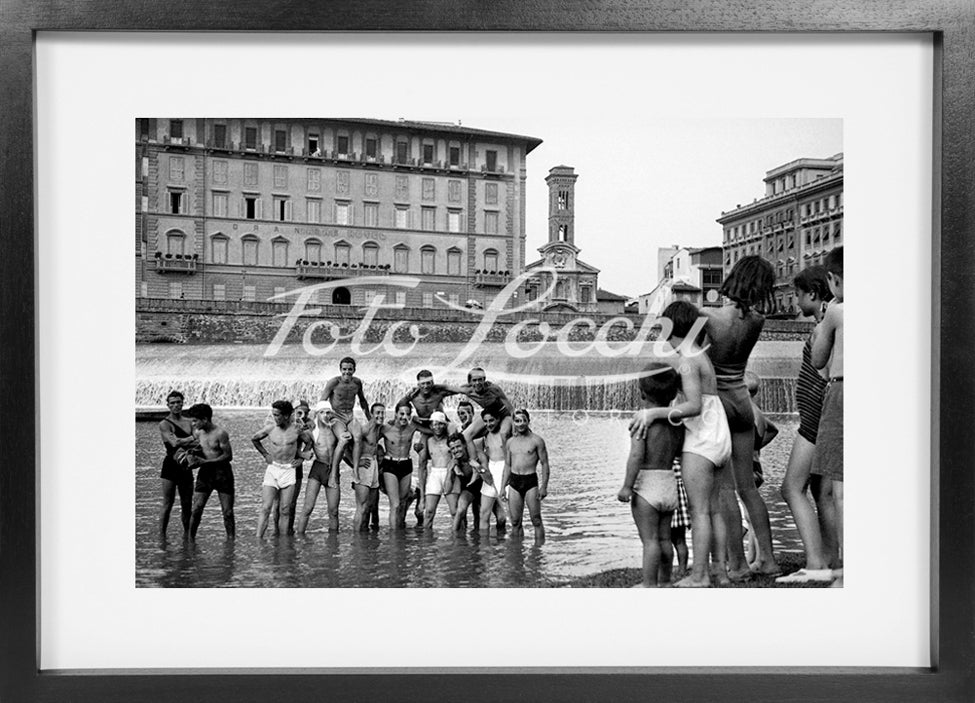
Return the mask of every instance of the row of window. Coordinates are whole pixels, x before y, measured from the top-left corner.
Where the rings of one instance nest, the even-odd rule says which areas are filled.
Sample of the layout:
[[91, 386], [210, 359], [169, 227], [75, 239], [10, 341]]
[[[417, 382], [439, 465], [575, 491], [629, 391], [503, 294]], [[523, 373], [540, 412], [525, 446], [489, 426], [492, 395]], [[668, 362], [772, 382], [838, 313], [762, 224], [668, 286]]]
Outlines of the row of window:
[[[842, 243], [842, 225], [839, 221], [826, 226], [811, 228], [805, 230], [805, 247], [826, 247], [837, 246]], [[787, 240], [781, 236], [775, 239], [770, 239], [766, 242], [765, 255], [770, 258], [774, 253], [783, 251], [794, 252], [795, 246], [795, 239], [793, 235], [789, 235]], [[730, 265], [743, 256], [755, 254], [759, 255], [763, 254], [761, 243], [754, 243], [727, 253], [725, 259], [725, 264]]]
[[[404, 137], [398, 137], [394, 143], [392, 155], [397, 163], [409, 163], [414, 157], [423, 165], [432, 165], [437, 161], [435, 143], [433, 139], [424, 139], [415, 157], [412, 151], [410, 140]], [[380, 141], [376, 134], [367, 134], [362, 143], [362, 154], [366, 160], [377, 160], [380, 154]], [[304, 153], [313, 156], [324, 156], [323, 141], [320, 133], [316, 131], [309, 131], [306, 137]], [[278, 153], [286, 153], [295, 146], [291, 144], [289, 131], [276, 128], [273, 133], [273, 150]], [[347, 133], [339, 132], [335, 139], [334, 150], [337, 156], [347, 158], [353, 154], [351, 136]], [[257, 126], [245, 126], [242, 134], [241, 145], [243, 149], [257, 151], [259, 144], [259, 135]], [[227, 125], [219, 123], [213, 125], [212, 145], [217, 148], [225, 149], [230, 147]], [[461, 167], [461, 148], [459, 144], [449, 144], [445, 158], [447, 165], [454, 167]], [[498, 150], [489, 149], [485, 151], [485, 169], [493, 172], [498, 170]], [[184, 137], [183, 120], [170, 120], [169, 136], [180, 141]]]
[[[351, 259], [352, 245], [341, 241], [334, 244], [330, 257], [320, 240], [309, 239], [305, 241], [303, 249], [299, 249], [301, 260], [338, 266], [348, 266], [353, 263]], [[241, 241], [241, 264], [247, 266], [259, 266], [261, 242], [256, 236], [244, 236]], [[229, 236], [217, 234], [210, 239], [210, 264], [229, 264]], [[287, 267], [295, 264], [291, 259], [291, 243], [283, 238], [271, 241], [273, 267]], [[184, 256], [190, 253], [186, 235], [178, 230], [167, 233], [165, 254]], [[410, 269], [411, 248], [404, 244], [393, 246], [392, 270], [397, 273], [408, 273]], [[437, 274], [437, 249], [431, 245], [420, 247], [420, 273], [425, 274]], [[380, 265], [380, 246], [373, 242], [365, 242], [361, 248], [361, 265], [369, 267]], [[446, 250], [446, 275], [461, 275], [463, 251], [455, 247]], [[487, 248], [482, 255], [482, 266], [484, 271], [490, 272], [499, 271], [499, 251]]]
[[[794, 221], [794, 209], [785, 209], [745, 223], [730, 227], [725, 230], [725, 241], [734, 241], [758, 234], [763, 225], [769, 227], [778, 224]], [[821, 199], [801, 204], [799, 214], [800, 218], [830, 212], [843, 205], [843, 197], [842, 192]]]
[[[313, 304], [371, 304], [380, 295], [384, 295], [384, 302], [391, 302], [404, 307], [408, 304], [407, 293], [403, 291], [396, 291], [390, 294], [370, 289], [357, 290], [354, 295], [346, 289], [339, 288], [332, 291], [320, 291], [317, 296], [317, 300], [309, 301]], [[253, 285], [243, 285], [234, 291], [235, 295], [239, 292], [239, 300], [246, 302], [257, 302], [257, 287]], [[211, 288], [211, 299], [217, 301], [230, 300], [226, 284], [214, 283]], [[185, 299], [185, 293], [182, 281], [169, 281], [168, 291], [170, 299]], [[424, 292], [419, 296], [423, 308], [432, 308], [439, 303], [432, 292]], [[460, 296], [456, 292], [444, 296], [452, 305], [458, 305]], [[272, 296], [285, 294], [288, 290], [282, 286], [274, 286]], [[142, 297], [148, 297], [148, 282], [143, 282], [141, 287]]]
[[[553, 294], [553, 300], [568, 300], [568, 287], [566, 281], [562, 280], [557, 280]], [[592, 287], [588, 285], [580, 285], [579, 290], [579, 302], [583, 304], [588, 304], [592, 302]], [[529, 301], [537, 299], [541, 292], [540, 289], [530, 285], [526, 290], [527, 297]]]
[[[387, 208], [389, 226], [399, 229], [419, 229], [425, 231], [459, 233], [463, 231], [463, 209], [448, 208], [439, 215], [437, 206], [420, 206], [418, 222], [416, 216], [416, 207], [407, 205], [394, 205]], [[264, 218], [264, 199], [257, 195], [246, 194], [235, 201], [235, 212], [230, 214], [230, 193], [212, 192], [211, 216], [225, 218], [230, 216], [251, 220], [295, 221], [292, 198], [283, 196], [274, 196], [271, 201], [272, 213], [270, 218]], [[331, 205], [331, 216], [329, 224], [380, 227], [380, 203], [367, 202], [361, 203], [361, 210], [350, 200], [335, 200]], [[170, 189], [168, 193], [168, 214], [188, 214], [188, 194], [182, 189]], [[327, 224], [323, 220], [323, 200], [319, 198], [306, 198], [304, 223]], [[482, 214], [483, 234], [500, 234], [500, 213], [495, 210], [484, 210]]]

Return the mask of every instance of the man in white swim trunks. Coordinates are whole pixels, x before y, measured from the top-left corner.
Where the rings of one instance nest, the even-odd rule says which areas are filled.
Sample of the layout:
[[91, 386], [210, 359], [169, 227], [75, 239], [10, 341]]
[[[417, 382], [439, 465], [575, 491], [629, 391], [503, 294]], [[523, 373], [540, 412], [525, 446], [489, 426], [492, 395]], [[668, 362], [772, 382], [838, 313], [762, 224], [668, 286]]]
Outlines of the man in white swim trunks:
[[447, 433], [448, 421], [444, 412], [436, 411], [430, 415], [431, 436], [425, 438], [419, 461], [420, 471], [419, 481], [424, 495], [424, 514], [423, 525], [424, 529], [431, 529], [441, 495], [445, 496], [452, 518], [456, 510], [458, 495], [449, 491], [448, 472], [453, 459], [447, 443]]
[[505, 530], [507, 518], [505, 512], [504, 503], [499, 497], [498, 488], [501, 483], [505, 462], [505, 446], [508, 436], [504, 434], [502, 422], [492, 410], [484, 409], [481, 414], [487, 433], [482, 440], [476, 440], [475, 444], [480, 450], [478, 458], [482, 465], [487, 467], [487, 471], [482, 475], [481, 502], [478, 518], [478, 529], [486, 534], [489, 530], [490, 518], [493, 512], [496, 517], [498, 534]]
[[[314, 444], [311, 432], [295, 425], [293, 421], [294, 408], [288, 400], [277, 400], [272, 405], [273, 423], [263, 428], [252, 437], [253, 444], [265, 459], [267, 466], [262, 486], [262, 506], [257, 532], [258, 539], [263, 539], [275, 499], [279, 498], [280, 512], [278, 529], [280, 535], [287, 535], [292, 499], [296, 483], [296, 469], [305, 458], [309, 458]], [[270, 448], [264, 448], [263, 441], [267, 437]]]

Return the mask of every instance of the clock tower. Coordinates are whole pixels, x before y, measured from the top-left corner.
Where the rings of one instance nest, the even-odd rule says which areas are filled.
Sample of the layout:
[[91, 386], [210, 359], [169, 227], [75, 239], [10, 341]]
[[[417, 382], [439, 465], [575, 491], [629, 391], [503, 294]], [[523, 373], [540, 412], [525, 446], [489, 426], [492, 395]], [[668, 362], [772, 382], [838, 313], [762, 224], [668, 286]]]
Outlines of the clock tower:
[[[538, 300], [544, 310], [559, 309], [582, 311], [595, 309], [597, 288], [596, 281], [598, 270], [578, 260], [580, 250], [575, 244], [575, 184], [578, 177], [573, 167], [561, 165], [551, 168], [546, 180], [549, 190], [548, 241], [537, 250], [542, 254], [542, 259], [529, 265], [526, 269], [537, 267], [549, 267], [556, 270], [556, 280], [550, 300]], [[551, 282], [547, 274], [540, 272], [539, 276], [531, 281], [527, 291], [529, 299], [535, 299], [545, 291]]]

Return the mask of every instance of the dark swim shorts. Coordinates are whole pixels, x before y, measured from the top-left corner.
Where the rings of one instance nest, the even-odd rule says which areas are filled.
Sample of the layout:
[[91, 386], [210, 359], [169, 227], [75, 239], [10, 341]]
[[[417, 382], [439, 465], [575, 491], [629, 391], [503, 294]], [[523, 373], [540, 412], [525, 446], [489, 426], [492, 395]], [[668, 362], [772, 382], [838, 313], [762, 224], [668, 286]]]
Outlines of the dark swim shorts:
[[381, 471], [385, 473], [390, 473], [400, 479], [410, 475], [413, 471], [413, 464], [411, 459], [393, 459], [388, 457], [383, 459], [381, 467]]
[[336, 472], [336, 480], [331, 484], [328, 483], [328, 479], [330, 467], [326, 464], [317, 460], [314, 460], [308, 476], [309, 481], [314, 479], [327, 488], [339, 488], [339, 471]]
[[204, 464], [199, 468], [196, 481], [195, 492], [208, 494], [215, 490], [219, 493], [234, 495], [234, 476], [230, 462]]
[[519, 474], [511, 473], [510, 476], [508, 486], [517, 492], [523, 499], [529, 491], [539, 485], [537, 473], [527, 474]]

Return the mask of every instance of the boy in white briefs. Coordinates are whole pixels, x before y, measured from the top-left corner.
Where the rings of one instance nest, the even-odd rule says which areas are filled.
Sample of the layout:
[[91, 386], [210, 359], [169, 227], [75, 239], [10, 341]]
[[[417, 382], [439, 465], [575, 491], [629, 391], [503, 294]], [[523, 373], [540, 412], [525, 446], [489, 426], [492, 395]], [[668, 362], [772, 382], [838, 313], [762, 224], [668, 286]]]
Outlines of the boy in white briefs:
[[[631, 503], [631, 510], [643, 547], [643, 578], [640, 586], [647, 588], [671, 586], [673, 551], [670, 533], [672, 516], [678, 505], [678, 490], [673, 465], [674, 460], [680, 453], [684, 438], [684, 427], [659, 419], [650, 425], [645, 439], [636, 435], [631, 438], [631, 449], [622, 486], [618, 494], [618, 500]], [[679, 386], [679, 375], [667, 364], [655, 363], [648, 366], [639, 381], [640, 392], [646, 407], [667, 407], [676, 396]]]
[[[262, 539], [266, 530], [275, 498], [279, 498], [280, 510], [278, 530], [281, 535], [287, 535], [292, 499], [296, 483], [296, 468], [302, 464], [304, 456], [310, 456], [314, 444], [311, 432], [299, 428], [293, 421], [294, 408], [288, 400], [277, 400], [272, 405], [272, 424], [263, 428], [252, 437], [252, 443], [268, 464], [262, 485], [262, 507], [257, 530], [258, 539]], [[264, 448], [263, 439], [268, 439], [269, 447]]]

